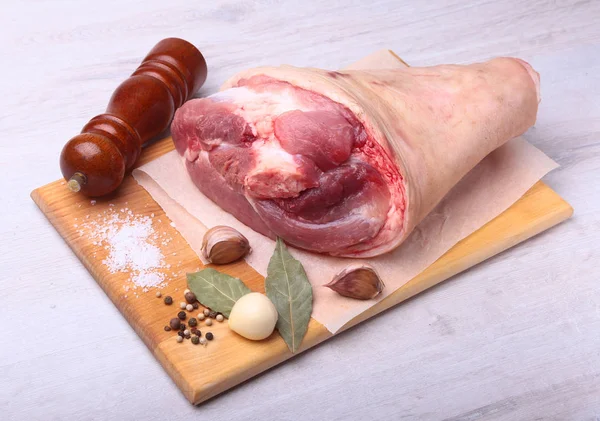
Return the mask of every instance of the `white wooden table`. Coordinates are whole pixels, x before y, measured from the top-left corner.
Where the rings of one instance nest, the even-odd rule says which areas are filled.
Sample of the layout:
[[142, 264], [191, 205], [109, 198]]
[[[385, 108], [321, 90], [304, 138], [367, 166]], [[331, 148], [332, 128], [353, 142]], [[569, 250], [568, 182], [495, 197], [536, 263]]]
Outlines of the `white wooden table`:
[[[0, 418], [4, 420], [190, 420], [247, 419], [308, 420], [341, 419], [434, 420], [599, 420], [600, 410], [600, 1], [546, 0], [397, 2], [392, 0], [360, 1], [192, 1], [123, 0], [42, 2], [31, 0], [3, 3], [0, 14], [1, 53], [0, 82], [0, 192]], [[211, 75], [202, 92], [213, 92], [228, 75], [247, 66], [282, 63], [337, 68], [379, 48], [391, 48], [413, 65], [474, 61], [497, 55], [516, 55], [530, 61], [542, 76], [542, 101], [538, 123], [525, 137], [563, 165], [544, 180], [576, 208], [573, 219], [493, 259], [197, 408], [192, 408], [105, 295], [28, 197], [31, 189], [59, 178], [58, 156], [63, 144], [93, 116], [103, 111], [114, 88], [125, 79], [154, 44], [166, 36], [180, 36], [200, 47], [208, 60]]]

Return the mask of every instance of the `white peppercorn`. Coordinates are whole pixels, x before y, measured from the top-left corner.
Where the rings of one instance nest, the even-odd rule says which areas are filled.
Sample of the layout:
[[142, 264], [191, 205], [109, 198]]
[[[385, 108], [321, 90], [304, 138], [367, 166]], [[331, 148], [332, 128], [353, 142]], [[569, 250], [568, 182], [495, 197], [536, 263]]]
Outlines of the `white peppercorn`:
[[160, 298], [162, 295], [160, 291], [157, 291], [155, 295], [157, 298]]
[[187, 305], [185, 302], [180, 302], [180, 307], [181, 309], [185, 309]]
[[219, 322], [223, 322], [224, 318], [225, 317], [221, 314], [219, 314], [216, 316], [216, 320]]
[[208, 309], [204, 309], [203, 314], [207, 317], [209, 316], [210, 312], [210, 310]]
[[189, 329], [185, 329], [183, 332], [184, 336], [186, 336], [190, 334], [190, 333]]
[[199, 337], [199, 342], [201, 345], [205, 345], [207, 344], [207, 340], [203, 337], [201, 337], [200, 339]]
[[200, 320], [204, 320], [206, 316], [205, 317], [204, 313], [200, 313], [197, 315], [197, 319]]
[[176, 340], [178, 343], [182, 343], [183, 341], [183, 337], [178, 335], [177, 337], [176, 335]]
[[185, 307], [187, 311], [191, 311], [190, 312], [194, 310], [193, 305], [191, 304], [187, 304]]
[[212, 319], [206, 319], [205, 322], [206, 326], [211, 326], [213, 324]]

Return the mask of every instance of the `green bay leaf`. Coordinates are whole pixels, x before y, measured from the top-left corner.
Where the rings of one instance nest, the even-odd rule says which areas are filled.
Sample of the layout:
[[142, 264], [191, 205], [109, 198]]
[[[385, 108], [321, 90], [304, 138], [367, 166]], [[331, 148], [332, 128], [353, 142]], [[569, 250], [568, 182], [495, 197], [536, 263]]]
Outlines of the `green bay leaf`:
[[229, 317], [232, 308], [236, 301], [243, 296], [252, 291], [239, 279], [223, 273], [211, 268], [207, 268], [198, 272], [187, 274], [188, 287], [196, 296], [200, 303], [214, 311], [221, 313], [226, 317]]
[[282, 240], [278, 237], [275, 250], [270, 260], [265, 281], [266, 294], [276, 307], [279, 316], [276, 327], [291, 351], [296, 352], [299, 348], [308, 327], [312, 311], [312, 302], [313, 298], [312, 287], [301, 263], [290, 254]]

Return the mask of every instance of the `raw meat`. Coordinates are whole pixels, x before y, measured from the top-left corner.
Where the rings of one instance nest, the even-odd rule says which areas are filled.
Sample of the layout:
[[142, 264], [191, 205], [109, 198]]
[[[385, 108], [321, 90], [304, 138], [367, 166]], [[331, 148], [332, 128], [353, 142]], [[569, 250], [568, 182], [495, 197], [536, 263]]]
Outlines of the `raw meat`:
[[398, 246], [456, 183], [485, 156], [508, 140], [523, 133], [535, 122], [539, 97], [539, 76], [527, 63], [517, 59], [501, 58], [484, 63], [462, 66], [446, 65], [427, 68], [333, 72], [287, 66], [246, 70], [226, 82], [221, 92], [207, 98], [189, 101], [177, 111], [172, 126], [172, 134], [177, 149], [184, 159], [193, 181], [205, 195], [248, 226], [270, 237], [280, 236], [288, 243], [308, 250], [340, 256], [367, 257], [382, 254]]

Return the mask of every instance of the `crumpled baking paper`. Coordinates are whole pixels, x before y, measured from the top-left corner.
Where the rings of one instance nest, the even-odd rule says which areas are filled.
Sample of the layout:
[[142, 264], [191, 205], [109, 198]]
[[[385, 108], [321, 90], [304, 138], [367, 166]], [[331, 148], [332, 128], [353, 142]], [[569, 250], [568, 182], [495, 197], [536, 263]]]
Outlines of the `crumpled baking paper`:
[[[343, 297], [323, 286], [331, 280], [334, 275], [356, 259], [330, 257], [308, 252], [290, 247], [292, 254], [301, 261], [313, 286], [313, 310], [312, 317], [325, 326], [330, 332], [335, 333], [349, 321], [405, 284], [429, 266], [457, 243], [499, 215], [514, 203], [541, 178], [558, 165], [538, 149], [521, 138], [516, 138], [490, 154], [460, 181], [399, 248], [382, 256], [361, 260], [374, 266], [384, 281], [386, 286], [382, 294], [373, 300], [359, 301]], [[246, 259], [247, 263], [262, 275], [266, 275], [267, 266], [275, 245], [274, 241], [252, 230], [216, 205], [199, 191], [190, 179], [182, 159], [175, 150], [134, 170], [133, 175], [163, 209], [198, 256], [206, 263], [200, 252], [202, 237], [207, 228], [217, 225], [227, 225], [236, 229], [249, 239], [253, 251]], [[382, 50], [368, 56], [348, 68], [356, 69], [392, 68], [406, 66], [390, 50]]]

